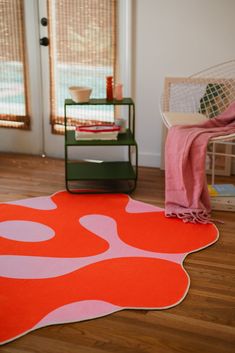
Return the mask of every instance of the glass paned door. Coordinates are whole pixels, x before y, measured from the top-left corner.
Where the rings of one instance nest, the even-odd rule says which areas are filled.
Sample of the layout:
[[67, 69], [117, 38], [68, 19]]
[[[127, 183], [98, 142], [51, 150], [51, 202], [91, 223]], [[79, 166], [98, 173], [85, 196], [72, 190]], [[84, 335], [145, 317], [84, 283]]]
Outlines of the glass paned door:
[[[115, 76], [116, 52], [116, 0], [48, 0], [49, 22], [50, 58], [50, 76], [51, 98], [51, 123], [53, 128], [53, 132], [58, 132], [64, 123], [63, 115], [64, 113], [64, 100], [69, 97], [69, 86], [75, 86], [88, 87], [92, 88], [92, 92], [91, 96], [94, 98], [105, 98], [106, 94], [106, 76]], [[71, 108], [69, 112], [70, 120], [71, 125], [75, 125], [78, 121], [86, 120], [113, 121], [113, 107], [92, 107], [80, 109], [79, 117], [77, 114], [77, 109]]]
[[[64, 154], [64, 138], [51, 132], [57, 132], [57, 126], [63, 131], [63, 111], [64, 99], [69, 97], [68, 86], [87, 86], [92, 87], [92, 98], [100, 98], [106, 96], [105, 78], [110, 75], [116, 77], [117, 51], [117, 31], [119, 38], [118, 42], [120, 46], [120, 29], [126, 39], [125, 21], [118, 28], [116, 15], [120, 8], [120, 3], [127, 4], [131, 0], [0, 0], [1, 19], [0, 28], [0, 46], [5, 45], [0, 51], [0, 62], [6, 66], [0, 71], [0, 78], [4, 84], [0, 89], [0, 150], [6, 152], [41, 154], [63, 158]], [[88, 119], [113, 121], [114, 117], [113, 107], [106, 111], [88, 110], [78, 117], [76, 111], [70, 111], [71, 120]], [[10, 124], [7, 117], [11, 115], [11, 123], [24, 128], [1, 128], [1, 122]], [[39, 41], [43, 38], [49, 38], [49, 46], [40, 45]], [[41, 23], [41, 18], [47, 18], [49, 23], [45, 26]], [[123, 51], [125, 57], [131, 46], [127, 46]], [[3, 45], [1, 34], [8, 41]], [[12, 32], [16, 37], [16, 44], [12, 38]], [[18, 7], [16, 11], [11, 10], [13, 5]], [[6, 80], [10, 79], [10, 84], [7, 88]], [[12, 106], [6, 110], [6, 102]], [[13, 29], [9, 31], [9, 24], [13, 25]], [[7, 19], [7, 15], [12, 16], [11, 21]], [[124, 4], [122, 13], [126, 13]], [[118, 16], [118, 25], [120, 22], [120, 16]], [[3, 12], [3, 3], [5, 7]]]

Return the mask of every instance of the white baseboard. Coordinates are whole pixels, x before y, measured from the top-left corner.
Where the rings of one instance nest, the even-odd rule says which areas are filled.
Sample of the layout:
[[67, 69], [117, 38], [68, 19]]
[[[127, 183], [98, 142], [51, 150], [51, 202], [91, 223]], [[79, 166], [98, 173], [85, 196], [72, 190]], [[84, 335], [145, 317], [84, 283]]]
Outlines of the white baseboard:
[[154, 167], [159, 168], [161, 163], [161, 157], [160, 153], [146, 153], [142, 152], [141, 154], [140, 152], [138, 156], [139, 166], [150, 167]]

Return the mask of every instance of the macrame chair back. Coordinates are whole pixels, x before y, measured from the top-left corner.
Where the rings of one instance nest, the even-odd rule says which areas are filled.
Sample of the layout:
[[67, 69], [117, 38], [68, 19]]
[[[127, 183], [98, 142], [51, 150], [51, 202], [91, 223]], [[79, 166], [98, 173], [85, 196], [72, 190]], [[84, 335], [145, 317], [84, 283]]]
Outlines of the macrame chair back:
[[[173, 125], [194, 124], [205, 121], [205, 119], [210, 119], [222, 113], [235, 99], [235, 60], [232, 60], [219, 64], [199, 72], [188, 77], [169, 77], [165, 78], [163, 94], [161, 98], [160, 109], [161, 114], [164, 125], [168, 128]], [[208, 148], [209, 165], [206, 172], [212, 175], [212, 184], [214, 184], [215, 174], [220, 175], [231, 175], [231, 157], [235, 157], [232, 147], [235, 143], [235, 134], [228, 135], [211, 139]], [[163, 129], [162, 142], [162, 161], [161, 165], [164, 169], [164, 148], [167, 129]], [[217, 167], [218, 158], [222, 160], [222, 166]]]
[[168, 112], [193, 114], [197, 113], [202, 114], [209, 119], [223, 112], [231, 102], [235, 100], [235, 60], [231, 60], [199, 72], [188, 77], [168, 77], [165, 79], [164, 90], [161, 101], [161, 112], [163, 121], [166, 126], [169, 127], [169, 123], [164, 113]]

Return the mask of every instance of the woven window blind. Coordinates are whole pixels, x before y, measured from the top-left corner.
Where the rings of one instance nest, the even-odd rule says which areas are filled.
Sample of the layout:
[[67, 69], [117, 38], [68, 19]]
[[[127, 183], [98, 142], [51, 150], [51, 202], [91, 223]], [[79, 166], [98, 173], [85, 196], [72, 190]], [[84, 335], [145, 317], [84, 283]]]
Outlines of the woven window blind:
[[30, 121], [28, 113], [27, 85], [24, 40], [24, 22], [23, 0], [0, 0], [0, 83], [0, 127], [9, 127], [25, 129], [29, 129], [30, 125]]
[[[52, 130], [55, 134], [63, 132], [64, 118], [64, 99], [70, 98], [68, 87], [73, 86], [87, 86], [92, 88], [92, 93], [91, 98], [106, 98], [106, 76], [115, 76], [116, 56], [116, 14], [117, 0], [48, 0], [49, 26], [50, 52], [50, 60], [51, 118]], [[85, 123], [110, 122], [114, 121], [114, 114], [113, 107], [101, 106], [84, 106], [78, 110], [77, 107], [72, 107], [66, 112], [69, 118], [69, 124], [72, 126]]]

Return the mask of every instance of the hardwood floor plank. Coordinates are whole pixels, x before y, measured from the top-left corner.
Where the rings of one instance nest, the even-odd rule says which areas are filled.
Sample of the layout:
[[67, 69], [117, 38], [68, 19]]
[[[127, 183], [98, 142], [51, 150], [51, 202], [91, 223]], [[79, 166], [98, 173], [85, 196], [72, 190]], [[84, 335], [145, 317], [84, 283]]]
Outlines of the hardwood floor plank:
[[[218, 242], [203, 250], [189, 255], [185, 260], [184, 265], [186, 270], [189, 274], [191, 281], [189, 292], [183, 302], [171, 309], [159, 311], [124, 310], [102, 318], [83, 322], [51, 326], [36, 330], [12, 342], [0, 347], [1, 353], [126, 353], [234, 353], [235, 340], [235, 213], [217, 211], [212, 213], [214, 218], [224, 221], [224, 224], [217, 224], [220, 234]], [[34, 156], [0, 153], [0, 202], [4, 202], [38, 196], [50, 195], [57, 191], [65, 189], [64, 178], [64, 161], [50, 158], [42, 158], [38, 156]], [[164, 208], [164, 172], [158, 169], [150, 168], [140, 168], [137, 187], [131, 198], [159, 206]], [[226, 182], [235, 183], [235, 177], [217, 179]]]

